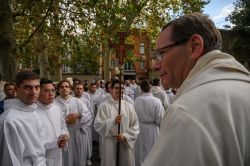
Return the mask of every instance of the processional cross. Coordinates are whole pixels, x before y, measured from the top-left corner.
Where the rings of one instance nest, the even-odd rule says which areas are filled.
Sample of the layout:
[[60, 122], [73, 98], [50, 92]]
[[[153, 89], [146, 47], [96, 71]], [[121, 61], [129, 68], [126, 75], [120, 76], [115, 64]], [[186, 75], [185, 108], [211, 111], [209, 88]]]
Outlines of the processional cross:
[[[117, 49], [117, 53], [119, 58], [119, 79], [120, 83], [119, 87], [119, 100], [118, 115], [120, 115], [121, 111], [121, 94], [122, 96], [121, 89], [122, 71], [122, 67], [124, 63], [124, 59], [126, 56], [126, 50], [134, 49], [134, 47], [133, 45], [129, 45], [125, 44], [125, 40], [129, 33], [127, 32], [118, 32], [117, 34], [119, 37], [119, 42], [118, 44], [110, 43], [110, 48], [114, 48]], [[119, 166], [120, 148], [120, 142], [117, 142], [117, 156], [116, 165]], [[120, 123], [118, 123], [118, 134], [120, 134]]]

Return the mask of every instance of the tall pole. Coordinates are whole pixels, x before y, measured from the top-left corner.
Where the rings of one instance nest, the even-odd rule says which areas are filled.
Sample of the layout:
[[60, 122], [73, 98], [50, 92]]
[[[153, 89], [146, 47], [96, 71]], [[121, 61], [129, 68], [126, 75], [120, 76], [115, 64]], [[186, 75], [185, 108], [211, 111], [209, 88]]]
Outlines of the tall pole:
[[[119, 49], [118, 53], [120, 54], [119, 57], [119, 100], [118, 111], [118, 115], [122, 114], [121, 113], [121, 106], [122, 92], [121, 88], [122, 82], [121, 84], [122, 78], [122, 67], [124, 59], [125, 53], [124, 45], [121, 45], [119, 48]], [[119, 166], [120, 150], [120, 143], [118, 140], [117, 145], [117, 162], [116, 160], [117, 164], [115, 165]], [[120, 133], [120, 123], [118, 123], [118, 136]], [[123, 42], [125, 39], [125, 37], [123, 37]]]
[[[121, 113], [121, 106], [122, 92], [121, 88], [122, 74], [122, 68], [124, 60], [125, 54], [125, 50], [128, 49], [132, 49], [135, 47], [132, 45], [127, 45], [126, 46], [125, 41], [126, 36], [127, 38], [128, 32], [118, 32], [119, 38], [120, 36], [120, 40], [119, 44], [110, 43], [110, 48], [116, 48], [118, 50], [119, 64], [119, 94], [119, 98], [118, 115], [122, 114]], [[119, 166], [120, 148], [120, 143], [118, 140], [117, 145], [117, 149], [116, 166]], [[120, 123], [118, 123], [118, 136], [120, 133]]]
[[[121, 113], [121, 106], [122, 92], [121, 88], [122, 72], [122, 64], [120, 64], [119, 67], [119, 100], [118, 111], [118, 115], [122, 114]], [[120, 149], [120, 143], [118, 140], [117, 145], [117, 156], [116, 165], [119, 166]], [[120, 133], [120, 123], [118, 123], [118, 136]]]

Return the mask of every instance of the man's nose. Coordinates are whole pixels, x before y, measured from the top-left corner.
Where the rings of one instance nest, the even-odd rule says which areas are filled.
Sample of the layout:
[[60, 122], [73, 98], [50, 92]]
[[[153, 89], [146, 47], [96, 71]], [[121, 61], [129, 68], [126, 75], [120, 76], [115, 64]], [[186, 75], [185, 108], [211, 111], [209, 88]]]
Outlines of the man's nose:
[[161, 66], [161, 65], [160, 61], [156, 60], [155, 60], [153, 64], [153, 70], [157, 71], [160, 70]]
[[34, 94], [39, 90], [35, 87], [34, 86], [31, 90], [31, 93]]

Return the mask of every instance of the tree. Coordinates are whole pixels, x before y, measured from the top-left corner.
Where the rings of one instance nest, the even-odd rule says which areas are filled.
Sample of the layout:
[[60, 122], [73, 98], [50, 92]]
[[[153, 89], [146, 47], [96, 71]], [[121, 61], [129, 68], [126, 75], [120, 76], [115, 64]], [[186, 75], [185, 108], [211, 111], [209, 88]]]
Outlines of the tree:
[[[88, 10], [94, 15], [91, 15], [93, 27], [93, 32], [97, 32], [97, 36], [99, 36], [99, 40], [102, 45], [103, 54], [105, 59], [104, 62], [104, 71], [109, 72], [109, 58], [110, 50], [108, 46], [110, 39], [115, 40], [117, 32], [122, 31], [131, 31], [133, 28], [142, 30], [143, 33], [147, 33], [151, 38], [157, 38], [155, 37], [160, 30], [161, 27], [174, 16], [180, 15], [186, 13], [198, 11], [202, 11], [202, 7], [210, 1], [199, 0], [191, 1], [187, 0], [183, 1], [174, 0], [168, 1], [162, 0], [158, 1], [152, 0], [131, 0], [123, 1], [115, 0], [117, 1], [108, 0], [100, 0], [91, 2], [88, 4]], [[104, 73], [104, 79], [108, 79], [108, 73]]]
[[238, 60], [242, 62], [247, 66], [249, 66], [249, 61], [250, 61], [249, 57], [250, 47], [250, 37], [249, 39], [250, 33], [250, 1], [248, 0], [237, 0], [235, 3], [235, 7], [233, 12], [232, 13], [227, 19], [229, 20], [235, 25], [232, 29], [237, 32], [239, 36], [235, 41], [233, 44], [232, 49], [234, 55]]
[[[16, 34], [18, 64], [25, 68], [30, 68], [40, 70], [40, 74], [48, 77], [47, 71], [57, 76], [53, 79], [61, 80], [61, 67], [64, 62], [70, 66], [77, 72], [86, 73], [86, 70], [80, 69], [82, 66], [90, 70], [92, 74], [99, 66], [95, 59], [101, 56], [105, 59], [104, 66], [104, 71], [109, 71], [109, 57], [110, 53], [109, 40], [115, 40], [117, 32], [124, 31], [131, 31], [131, 29], [140, 29], [143, 33], [147, 33], [150, 37], [154, 38], [160, 30], [164, 23], [174, 17], [188, 12], [201, 11], [203, 6], [209, 2], [208, 0], [185, 0], [181, 1], [177, 0], [172, 0], [168, 1], [162, 0], [157, 1], [153, 0], [93, 0], [89, 1], [75, 0], [54, 0], [42, 1], [17, 0], [13, 1], [4, 1], [11, 5], [15, 28], [12, 34]], [[105, 79], [108, 79], [108, 73], [105, 73]], [[70, 52], [70, 60], [64, 57], [69, 57]]]
[[16, 40], [15, 36], [14, 27], [12, 16], [12, 12], [10, 6], [10, 1], [8, 0], [0, 0], [0, 73], [2, 74], [3, 80], [8, 81], [13, 81], [15, 77], [16, 71]]

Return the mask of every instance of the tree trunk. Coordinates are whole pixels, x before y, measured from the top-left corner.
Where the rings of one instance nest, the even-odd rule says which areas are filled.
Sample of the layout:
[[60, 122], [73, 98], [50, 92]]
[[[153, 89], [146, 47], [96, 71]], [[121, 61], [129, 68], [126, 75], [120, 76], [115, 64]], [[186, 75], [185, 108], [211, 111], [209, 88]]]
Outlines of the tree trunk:
[[[46, 52], [46, 48], [44, 32], [44, 26], [46, 25], [42, 25], [38, 30], [35, 35], [34, 38], [34, 47], [38, 61], [39, 68], [40, 74], [40, 78], [44, 78], [49, 79], [49, 70], [48, 58]], [[38, 3], [38, 1], [34, 1], [33, 3], [32, 1], [32, 6], [33, 6], [31, 11], [33, 14], [34, 15], [38, 17], [36, 18], [40, 18], [35, 20], [34, 19], [35, 25], [41, 24], [40, 23], [43, 18], [42, 13], [41, 15], [40, 10], [38, 10], [40, 7]]]
[[2, 75], [3, 80], [8, 81], [12, 81], [15, 79], [16, 69], [16, 41], [13, 22], [12, 13], [10, 6], [10, 0], [0, 0], [0, 72]]
[[111, 76], [110, 67], [110, 49], [108, 48], [104, 48], [102, 52], [104, 54], [103, 59], [104, 57], [104, 74], [103, 72], [104, 76], [104, 80], [109, 80]]
[[38, 57], [39, 68], [40, 72], [40, 77], [43, 78], [50, 79], [49, 68], [48, 57], [46, 51], [46, 46], [44, 36], [41, 30], [39, 30], [36, 35], [35, 38], [35, 47], [36, 53]]
[[59, 54], [58, 53], [57, 57], [56, 61], [57, 59], [57, 64], [54, 69], [54, 77], [53, 81], [54, 81], [58, 82], [62, 80], [62, 76], [61, 61], [61, 55]]

